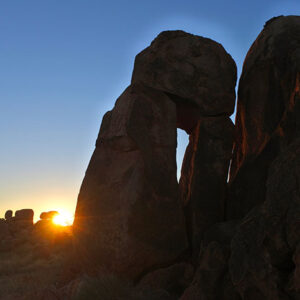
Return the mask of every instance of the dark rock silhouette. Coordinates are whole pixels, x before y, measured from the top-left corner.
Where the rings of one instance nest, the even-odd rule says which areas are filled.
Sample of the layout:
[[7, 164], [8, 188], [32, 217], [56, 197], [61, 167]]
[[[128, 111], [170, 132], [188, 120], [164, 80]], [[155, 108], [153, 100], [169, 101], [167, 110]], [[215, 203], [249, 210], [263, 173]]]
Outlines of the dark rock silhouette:
[[273, 19], [266, 23], [265, 27], [251, 47], [245, 60], [239, 85], [236, 124], [236, 137], [230, 175], [230, 198], [228, 202], [227, 219], [240, 218], [256, 205], [262, 203], [265, 199], [267, 175], [270, 165], [277, 155], [289, 145], [299, 133], [299, 95], [300, 79], [299, 75], [300, 65], [299, 51], [300, 43], [300, 18], [296, 16], [287, 16]]
[[189, 133], [195, 127], [199, 117], [210, 116], [231, 115], [234, 109], [235, 99], [236, 66], [232, 58], [224, 49], [222, 45], [210, 39], [186, 33], [182, 31], [164, 31], [151, 44], [151, 45], [136, 56], [134, 69], [132, 77], [132, 83], [141, 82], [146, 85], [166, 93], [177, 103], [178, 122], [178, 127], [184, 129]]
[[186, 151], [181, 172], [180, 185], [180, 198], [184, 207], [190, 242], [192, 245], [194, 256], [198, 255], [203, 234], [211, 225], [224, 220], [225, 206], [225, 201], [227, 193], [227, 177], [229, 164], [231, 157], [234, 131], [234, 127], [231, 121], [228, 117], [210, 117], [199, 120], [197, 125], [190, 136], [190, 141]]
[[55, 216], [59, 214], [57, 211], [49, 211], [47, 212], [42, 212], [40, 215], [40, 219], [43, 220], [52, 220]]
[[85, 267], [93, 268], [100, 267], [106, 271], [133, 278], [156, 265], [168, 263], [177, 258], [187, 247], [185, 234], [183, 214], [178, 201], [178, 187], [176, 176], [176, 106], [164, 93], [139, 84], [133, 84], [118, 99], [114, 108], [104, 116], [99, 135], [96, 144], [96, 149], [91, 160], [79, 194], [74, 225], [74, 230], [78, 243], [78, 250]]
[[5, 214], [5, 219], [8, 220], [12, 218], [13, 216], [13, 211], [11, 210], [7, 210]]
[[[210, 212], [203, 223], [203, 229], [199, 218], [203, 217], [204, 212], [194, 214], [195, 223], [187, 228], [191, 235], [190, 246], [194, 242], [198, 245], [200, 232], [209, 225], [221, 220], [224, 213], [224, 202], [225, 188], [232, 145], [232, 125], [228, 117], [233, 111], [235, 96], [236, 65], [221, 45], [209, 39], [199, 37], [180, 31], [168, 31], [160, 34], [149, 47], [137, 55], [132, 78], [132, 84], [118, 99], [114, 108], [104, 116], [94, 152], [81, 187], [75, 215], [74, 228], [78, 254], [85, 269], [100, 269], [130, 278], [136, 278], [151, 269], [169, 264], [180, 256], [187, 248], [187, 235], [181, 205], [189, 205], [201, 210], [208, 205], [213, 209], [218, 208], [216, 213]], [[176, 176], [176, 130], [179, 126], [196, 137], [193, 138], [211, 145], [198, 152], [199, 143], [194, 143], [193, 159], [187, 162], [192, 168], [197, 161], [197, 167], [207, 170], [206, 162], [198, 158], [199, 154], [209, 157], [209, 152], [216, 153], [217, 158], [211, 160], [215, 165], [209, 175], [211, 184], [216, 183], [214, 196], [210, 187], [206, 189], [207, 195], [200, 200], [197, 185], [205, 185], [202, 176], [191, 176], [184, 174], [186, 184], [181, 184], [181, 195], [193, 194], [192, 201], [188, 196], [180, 201]], [[197, 200], [207, 204], [196, 205]], [[212, 180], [214, 172], [217, 178]], [[189, 183], [193, 182], [190, 190]]]
[[[138, 287], [146, 286], [162, 290], [168, 299], [197, 300], [253, 300], [268, 299], [273, 300], [300, 299], [300, 134], [299, 128], [300, 74], [300, 17], [289, 16], [270, 19], [247, 53], [239, 85], [236, 130], [229, 118], [234, 108], [236, 71], [234, 62], [221, 45], [211, 40], [176, 31], [162, 32], [152, 43], [136, 57], [131, 84], [116, 102], [114, 109], [104, 116], [95, 150], [83, 181], [78, 200], [74, 225], [76, 259], [80, 261], [83, 272], [99, 272], [116, 275], [134, 281]], [[176, 180], [176, 128], [184, 129], [191, 137], [186, 151], [179, 185]], [[228, 168], [232, 157], [230, 178], [227, 184]]]
[[228, 261], [230, 257], [230, 243], [235, 233], [238, 222], [232, 220], [231, 222], [219, 223], [213, 226], [205, 232], [202, 241], [198, 264], [199, 266], [196, 272], [192, 283], [184, 292], [180, 299], [183, 300], [213, 299], [232, 300], [237, 300], [241, 299], [234, 287], [228, 272]]
[[31, 209], [20, 209], [22, 210], [17, 210], [15, 213], [15, 220], [19, 221], [27, 221], [29, 223], [33, 224], [34, 211]]
[[184, 293], [181, 299], [187, 300], [194, 299], [300, 299], [299, 269], [300, 215], [299, 189], [300, 145], [298, 126], [298, 112], [300, 61], [299, 48], [300, 17], [278, 17], [269, 21], [251, 48], [246, 58], [239, 88], [239, 97], [237, 117], [237, 134], [231, 171], [230, 193], [226, 204], [228, 221], [215, 225], [206, 231], [202, 241], [198, 268], [192, 284]]

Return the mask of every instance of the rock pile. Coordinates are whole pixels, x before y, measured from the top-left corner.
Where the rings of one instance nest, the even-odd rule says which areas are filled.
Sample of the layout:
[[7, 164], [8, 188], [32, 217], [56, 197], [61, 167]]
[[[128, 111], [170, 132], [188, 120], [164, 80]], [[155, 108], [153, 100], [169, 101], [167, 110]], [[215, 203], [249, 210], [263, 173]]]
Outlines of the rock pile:
[[[290, 16], [270, 19], [248, 52], [239, 84], [236, 123], [236, 129], [229, 118], [233, 111], [235, 99], [236, 65], [221, 45], [209, 39], [177, 31], [163, 32], [143, 51], [136, 57], [131, 84], [118, 99], [113, 109], [105, 114], [93, 154], [79, 193], [74, 225], [76, 252], [85, 272], [104, 272], [167, 290], [171, 298], [175, 295], [185, 300], [198, 299], [256, 299], [300, 299], [300, 159], [299, 103], [300, 99], [300, 17]], [[179, 185], [176, 179], [176, 128], [184, 129], [190, 135], [190, 142], [186, 150]], [[229, 184], [227, 178], [230, 159], [231, 163]]]

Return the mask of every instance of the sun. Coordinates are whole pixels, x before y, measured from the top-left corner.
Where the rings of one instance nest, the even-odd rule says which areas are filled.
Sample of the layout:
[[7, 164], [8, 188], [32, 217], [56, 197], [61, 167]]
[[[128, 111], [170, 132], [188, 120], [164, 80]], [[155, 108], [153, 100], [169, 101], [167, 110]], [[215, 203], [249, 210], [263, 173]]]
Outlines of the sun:
[[58, 214], [53, 217], [52, 222], [57, 225], [62, 226], [71, 226], [73, 222], [74, 218], [74, 217], [70, 212], [66, 211], [58, 211]]

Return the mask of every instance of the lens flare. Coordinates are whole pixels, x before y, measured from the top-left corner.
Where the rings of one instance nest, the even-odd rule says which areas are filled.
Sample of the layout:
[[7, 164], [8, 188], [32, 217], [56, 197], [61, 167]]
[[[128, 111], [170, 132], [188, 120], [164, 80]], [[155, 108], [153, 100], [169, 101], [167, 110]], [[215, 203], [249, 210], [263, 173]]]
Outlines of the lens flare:
[[59, 213], [53, 217], [52, 222], [57, 225], [64, 226], [68, 226], [72, 225], [74, 218], [74, 216], [70, 213], [66, 211], [59, 211]]

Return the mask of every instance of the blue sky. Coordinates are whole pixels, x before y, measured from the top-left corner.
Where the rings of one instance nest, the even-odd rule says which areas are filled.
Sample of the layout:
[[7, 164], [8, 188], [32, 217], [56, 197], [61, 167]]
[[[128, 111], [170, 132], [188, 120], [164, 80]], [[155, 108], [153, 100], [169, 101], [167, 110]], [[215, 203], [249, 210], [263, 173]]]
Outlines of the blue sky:
[[[180, 29], [195, 34], [211, 38], [221, 43], [236, 61], [240, 73], [243, 60], [250, 46], [268, 19], [278, 15], [300, 14], [300, 0], [254, 0], [250, 1], [222, 0], [199, 1], [189, 0], [116, 1], [74, 0], [22, 0], [0, 0], [0, 166], [0, 218], [7, 209], [34, 208], [37, 216], [41, 211], [60, 208], [73, 211], [82, 179], [93, 149], [103, 114], [112, 108], [116, 99], [129, 84], [135, 55], [150, 44], [157, 34], [164, 30]], [[180, 132], [178, 136], [178, 160], [180, 164], [187, 140], [186, 135]]]

